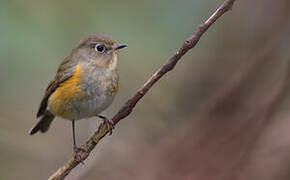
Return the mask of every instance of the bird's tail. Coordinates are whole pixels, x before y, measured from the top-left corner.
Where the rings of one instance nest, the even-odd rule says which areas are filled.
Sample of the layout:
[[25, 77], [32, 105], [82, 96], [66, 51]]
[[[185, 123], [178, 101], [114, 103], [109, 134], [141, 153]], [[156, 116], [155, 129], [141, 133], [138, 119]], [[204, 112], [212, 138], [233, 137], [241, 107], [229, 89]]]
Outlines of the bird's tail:
[[29, 131], [29, 134], [32, 135], [38, 132], [39, 131], [43, 133], [45, 133], [49, 128], [51, 123], [55, 117], [51, 112], [47, 111], [46, 110], [43, 115], [39, 122]]

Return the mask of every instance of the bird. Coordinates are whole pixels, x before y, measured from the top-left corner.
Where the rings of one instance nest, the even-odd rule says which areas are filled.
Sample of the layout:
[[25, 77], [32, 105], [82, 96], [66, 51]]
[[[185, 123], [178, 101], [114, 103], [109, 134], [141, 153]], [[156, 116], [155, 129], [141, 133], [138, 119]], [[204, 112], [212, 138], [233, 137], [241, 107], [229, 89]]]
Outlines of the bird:
[[29, 132], [30, 136], [38, 132], [46, 133], [56, 116], [68, 120], [72, 122], [73, 149], [76, 155], [80, 149], [76, 143], [75, 123], [77, 120], [86, 119], [92, 117], [98, 117], [103, 120], [111, 134], [114, 127], [114, 124], [112, 120], [100, 114], [111, 105], [119, 88], [119, 77], [117, 69], [117, 54], [120, 49], [127, 47], [127, 44], [119, 43], [110, 36], [103, 34], [92, 34], [80, 41], [80, 42], [61, 63], [58, 68], [55, 76], [50, 82], [47, 87], [38, 109], [36, 117], [40, 120], [32, 128]]

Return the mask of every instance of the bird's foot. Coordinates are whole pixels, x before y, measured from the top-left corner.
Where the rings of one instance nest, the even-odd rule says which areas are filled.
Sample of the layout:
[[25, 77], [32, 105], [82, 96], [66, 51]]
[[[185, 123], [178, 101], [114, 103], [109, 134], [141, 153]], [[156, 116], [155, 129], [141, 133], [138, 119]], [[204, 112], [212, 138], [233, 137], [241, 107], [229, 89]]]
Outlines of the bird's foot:
[[104, 123], [106, 124], [107, 128], [109, 131], [109, 135], [112, 135], [112, 132], [114, 128], [114, 122], [110, 119], [107, 118], [107, 117], [100, 115], [98, 115], [96, 116], [102, 119], [103, 119]]
[[74, 151], [74, 158], [76, 161], [80, 161], [84, 166], [84, 161], [83, 161], [81, 153], [85, 151], [84, 149], [76, 146], [75, 145], [73, 149]]

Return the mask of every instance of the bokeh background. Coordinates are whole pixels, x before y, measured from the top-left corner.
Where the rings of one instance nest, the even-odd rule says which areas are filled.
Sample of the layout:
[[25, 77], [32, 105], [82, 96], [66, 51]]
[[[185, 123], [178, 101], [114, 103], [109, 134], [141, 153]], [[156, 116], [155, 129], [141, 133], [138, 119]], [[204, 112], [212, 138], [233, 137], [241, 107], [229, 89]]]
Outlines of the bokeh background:
[[[150, 179], [223, 180], [290, 180], [290, 113], [289, 100], [290, 16], [290, 0], [244, 0], [236, 2], [232, 10], [216, 22], [203, 36], [197, 47], [184, 56], [175, 69], [158, 82], [138, 104], [131, 115], [118, 124], [112, 136], [104, 138], [83, 165], [79, 165], [66, 179], [72, 180], [81, 179], [87, 180], [100, 179], [108, 180], [133, 179], [146, 180]], [[135, 1], [131, 0], [113, 1], [95, 1], [90, 0], [78, 1], [0, 0], [0, 179], [11, 180], [26, 179], [32, 180], [46, 179], [72, 155], [71, 125], [68, 121], [57, 119], [46, 134], [28, 135], [28, 131], [36, 122], [35, 114], [47, 84], [53, 77], [59, 64], [78, 43], [81, 38], [96, 32], [109, 34], [119, 41], [129, 45], [119, 55], [119, 71], [121, 78], [121, 89], [114, 103], [104, 114], [109, 117], [113, 116], [127, 99], [149, 78], [152, 73], [172, 55], [186, 38], [191, 35], [196, 26], [208, 18], [223, 1], [201, 0], [159, 0]], [[77, 122], [77, 143], [82, 144], [96, 130], [101, 121], [94, 118]]]

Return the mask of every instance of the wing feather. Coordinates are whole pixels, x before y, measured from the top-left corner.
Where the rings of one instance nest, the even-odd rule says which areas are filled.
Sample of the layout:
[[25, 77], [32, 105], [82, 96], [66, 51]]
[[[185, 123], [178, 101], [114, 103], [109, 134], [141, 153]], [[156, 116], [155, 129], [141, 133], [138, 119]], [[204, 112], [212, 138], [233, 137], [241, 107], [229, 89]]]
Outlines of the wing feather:
[[74, 61], [70, 61], [70, 58], [72, 57], [67, 57], [61, 64], [58, 69], [57, 73], [54, 79], [50, 81], [41, 102], [37, 113], [37, 117], [39, 117], [43, 115], [47, 108], [48, 100], [51, 95], [60, 85], [61, 84], [73, 76], [74, 68], [76, 64]]

